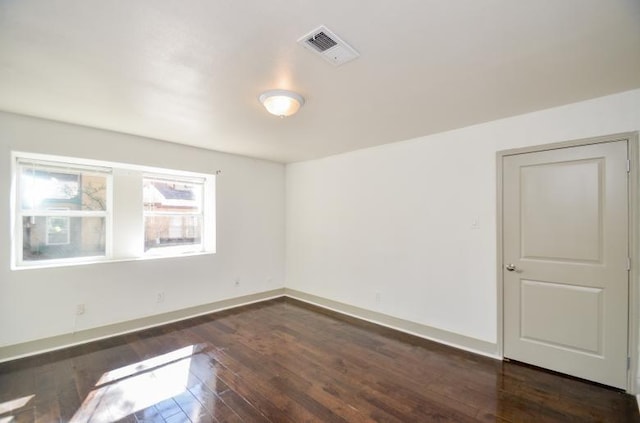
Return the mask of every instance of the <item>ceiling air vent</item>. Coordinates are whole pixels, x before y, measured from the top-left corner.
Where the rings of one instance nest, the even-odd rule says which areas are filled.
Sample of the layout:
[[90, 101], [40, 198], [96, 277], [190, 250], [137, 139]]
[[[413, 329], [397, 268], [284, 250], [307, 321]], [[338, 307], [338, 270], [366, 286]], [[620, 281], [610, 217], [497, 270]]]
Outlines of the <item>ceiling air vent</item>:
[[336, 66], [346, 63], [360, 56], [351, 46], [324, 26], [320, 26], [314, 30], [299, 39], [298, 43], [302, 45], [311, 51], [319, 55], [325, 60]]

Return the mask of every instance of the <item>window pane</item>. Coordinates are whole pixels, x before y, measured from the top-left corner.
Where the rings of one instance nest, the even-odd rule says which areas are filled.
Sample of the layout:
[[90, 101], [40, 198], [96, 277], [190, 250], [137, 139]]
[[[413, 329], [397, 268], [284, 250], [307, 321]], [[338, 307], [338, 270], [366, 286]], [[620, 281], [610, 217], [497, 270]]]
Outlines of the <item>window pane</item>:
[[201, 211], [202, 195], [202, 185], [203, 184], [145, 178], [143, 182], [143, 191], [144, 211], [180, 213], [198, 213]]
[[102, 211], [106, 210], [107, 186], [107, 179], [105, 175], [93, 174], [79, 170], [77, 172], [39, 166], [23, 166], [20, 173], [21, 201], [21, 210], [45, 210], [55, 208], [62, 208], [72, 210], [93, 210]]
[[106, 222], [104, 217], [85, 217], [43, 216], [35, 217], [23, 217], [23, 261], [33, 261], [105, 255], [105, 248]]
[[196, 181], [172, 180], [171, 176], [143, 177], [143, 193], [145, 228], [145, 252], [155, 248], [176, 247], [182, 247], [192, 245], [201, 247], [202, 243], [203, 218], [202, 211], [203, 182]]
[[145, 252], [152, 248], [167, 247], [201, 244], [202, 222], [202, 215], [163, 215], [161, 216], [145, 216]]

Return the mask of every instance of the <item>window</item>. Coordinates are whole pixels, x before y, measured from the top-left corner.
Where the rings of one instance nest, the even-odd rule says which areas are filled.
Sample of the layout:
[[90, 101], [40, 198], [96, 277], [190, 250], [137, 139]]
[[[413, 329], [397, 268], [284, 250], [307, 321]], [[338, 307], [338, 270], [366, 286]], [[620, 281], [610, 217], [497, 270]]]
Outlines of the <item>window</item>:
[[144, 252], [170, 248], [186, 251], [201, 251], [203, 236], [203, 195], [204, 179], [187, 180], [169, 176], [147, 176], [143, 180], [144, 230]]
[[47, 218], [47, 234], [46, 245], [66, 245], [70, 244], [70, 231], [69, 224], [70, 222], [69, 217], [52, 216]]
[[21, 262], [34, 262], [82, 257], [105, 256], [108, 212], [107, 196], [111, 170], [97, 167], [75, 167], [71, 165], [62, 166], [58, 163], [19, 160], [18, 167], [19, 207], [18, 212], [21, 225]]
[[104, 162], [21, 153], [13, 153], [15, 164], [14, 214], [12, 268], [53, 266], [84, 262], [139, 259], [151, 256], [175, 256], [184, 254], [213, 253], [215, 248], [215, 175]]

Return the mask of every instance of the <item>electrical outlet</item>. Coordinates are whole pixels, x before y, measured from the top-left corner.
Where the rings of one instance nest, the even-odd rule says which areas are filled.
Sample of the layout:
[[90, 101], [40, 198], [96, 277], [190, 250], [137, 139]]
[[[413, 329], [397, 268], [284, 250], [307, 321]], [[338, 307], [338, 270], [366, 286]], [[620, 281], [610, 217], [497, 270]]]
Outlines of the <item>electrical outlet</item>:
[[164, 292], [160, 292], [157, 294], [156, 301], [157, 303], [161, 303], [164, 302], [165, 298], [165, 294]]
[[76, 315], [80, 316], [81, 315], [85, 314], [86, 311], [85, 304], [77, 304], [76, 309]]

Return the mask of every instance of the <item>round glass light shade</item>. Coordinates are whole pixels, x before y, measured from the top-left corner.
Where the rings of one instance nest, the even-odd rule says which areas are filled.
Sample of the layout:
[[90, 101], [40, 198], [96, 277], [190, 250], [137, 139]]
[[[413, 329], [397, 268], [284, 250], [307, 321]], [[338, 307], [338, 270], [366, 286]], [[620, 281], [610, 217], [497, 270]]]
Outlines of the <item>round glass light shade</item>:
[[260, 94], [259, 99], [269, 113], [281, 117], [290, 116], [296, 113], [304, 103], [304, 98], [298, 94], [287, 90], [273, 90]]

